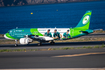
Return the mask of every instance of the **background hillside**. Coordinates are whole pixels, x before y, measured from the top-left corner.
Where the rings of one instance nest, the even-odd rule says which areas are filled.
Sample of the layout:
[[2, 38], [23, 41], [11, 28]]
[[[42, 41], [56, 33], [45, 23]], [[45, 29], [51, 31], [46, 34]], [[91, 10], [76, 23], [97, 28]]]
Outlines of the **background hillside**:
[[26, 5], [39, 4], [47, 4], [54, 3], [58, 3], [71, 2], [77, 2], [90, 1], [103, 1], [101, 0], [0, 0], [0, 7], [5, 6], [15, 6]]

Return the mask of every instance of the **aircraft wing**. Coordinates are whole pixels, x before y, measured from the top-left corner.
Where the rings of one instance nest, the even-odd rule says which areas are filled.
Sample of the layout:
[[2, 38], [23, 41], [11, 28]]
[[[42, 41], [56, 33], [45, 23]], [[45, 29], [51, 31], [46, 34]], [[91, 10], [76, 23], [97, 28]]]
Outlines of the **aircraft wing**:
[[44, 42], [49, 41], [55, 40], [51, 37], [45, 36], [39, 36], [35, 35], [37, 36], [33, 35], [32, 35], [28, 36], [28, 37], [36, 41], [46, 41]]

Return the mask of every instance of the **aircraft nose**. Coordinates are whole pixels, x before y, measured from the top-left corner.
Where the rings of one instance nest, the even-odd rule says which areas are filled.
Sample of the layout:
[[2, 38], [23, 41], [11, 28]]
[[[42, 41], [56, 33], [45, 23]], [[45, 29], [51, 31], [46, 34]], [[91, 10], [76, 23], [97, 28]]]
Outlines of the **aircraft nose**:
[[7, 33], [5, 35], [4, 33], [4, 38], [12, 40], [16, 39], [15, 38], [9, 35], [11, 34]]
[[4, 38], [8, 39], [7, 38], [6, 33], [5, 35], [4, 33]]

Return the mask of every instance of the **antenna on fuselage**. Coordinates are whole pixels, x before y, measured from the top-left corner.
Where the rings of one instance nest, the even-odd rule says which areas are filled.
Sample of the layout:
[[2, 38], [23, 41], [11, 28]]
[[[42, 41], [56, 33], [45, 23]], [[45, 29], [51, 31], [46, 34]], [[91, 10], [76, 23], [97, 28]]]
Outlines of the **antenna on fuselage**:
[[18, 29], [18, 27], [15, 28]]
[[56, 30], [56, 27], [55, 28]]
[[72, 29], [72, 27], [69, 28]]

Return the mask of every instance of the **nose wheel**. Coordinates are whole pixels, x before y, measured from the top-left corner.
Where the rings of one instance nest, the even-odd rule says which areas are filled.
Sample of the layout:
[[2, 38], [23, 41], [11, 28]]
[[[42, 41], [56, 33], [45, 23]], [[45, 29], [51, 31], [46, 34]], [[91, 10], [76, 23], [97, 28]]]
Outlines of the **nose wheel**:
[[18, 46], [17, 41], [16, 39], [15, 42], [15, 46]]
[[18, 46], [18, 44], [15, 44], [15, 46]]

